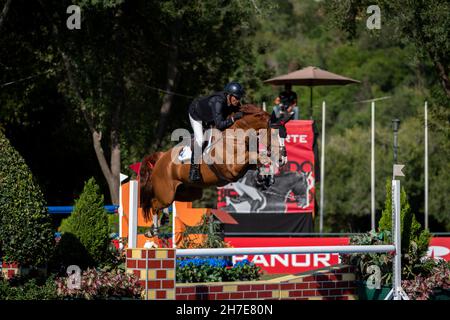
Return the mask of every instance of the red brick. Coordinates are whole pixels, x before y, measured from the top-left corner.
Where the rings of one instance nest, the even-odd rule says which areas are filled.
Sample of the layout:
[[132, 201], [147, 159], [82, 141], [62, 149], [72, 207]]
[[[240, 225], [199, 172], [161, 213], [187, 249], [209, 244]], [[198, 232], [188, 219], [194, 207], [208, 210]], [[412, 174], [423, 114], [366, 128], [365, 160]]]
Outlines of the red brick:
[[169, 250], [168, 253], [168, 258], [175, 258], [175, 250]]
[[244, 298], [257, 298], [257, 292], [244, 292]]
[[342, 294], [355, 294], [355, 289], [342, 289]]
[[162, 280], [162, 288], [167, 289], [172, 289], [175, 287], [175, 283], [174, 280]]
[[302, 296], [304, 297], [309, 296], [318, 296], [319, 294], [320, 293], [316, 290], [305, 290], [302, 292]]
[[131, 249], [127, 249], [126, 253], [126, 257], [128, 258], [132, 258], [132, 250]]
[[209, 292], [209, 288], [206, 286], [198, 286], [196, 287], [195, 288], [195, 293], [207, 293]]
[[334, 282], [321, 282], [321, 287], [324, 288], [334, 288], [336, 287], [336, 283]]
[[295, 289], [307, 289], [309, 288], [309, 284], [307, 283], [296, 283], [295, 285]]
[[323, 289], [319, 289], [318, 291], [317, 289], [318, 295], [325, 296], [329, 296], [329, 290]]
[[157, 290], [156, 293], [156, 299], [165, 299], [166, 297], [166, 291], [164, 290]]
[[336, 282], [336, 288], [347, 288], [348, 286], [348, 281], [343, 281], [339, 282]]
[[303, 280], [305, 282], [311, 281], [315, 281], [316, 280], [314, 276], [306, 276], [308, 277], [304, 277]]
[[137, 267], [140, 269], [146, 269], [146, 260], [138, 260], [137, 263]]
[[145, 281], [141, 280], [139, 280], [138, 283], [140, 287], [145, 288]]
[[231, 293], [230, 295], [230, 299], [243, 299], [244, 296], [242, 292], [234, 292], [236, 293]]
[[309, 288], [312, 289], [322, 288], [321, 287], [321, 283], [315, 282], [310, 282], [309, 284]]
[[222, 292], [223, 290], [223, 286], [210, 286], [209, 288], [209, 292], [214, 293], [218, 292]]
[[151, 280], [153, 281], [148, 281], [148, 289], [161, 289], [161, 281], [157, 280]]
[[317, 281], [323, 282], [327, 281], [331, 281], [340, 280], [342, 279], [342, 275], [336, 275], [330, 274], [328, 275], [319, 275], [315, 276]]
[[16, 275], [16, 271], [14, 270], [8, 270], [7, 272], [7, 276], [8, 278], [12, 278]]
[[133, 274], [138, 278], [140, 278], [140, 271], [138, 270], [133, 270]]
[[166, 278], [166, 270], [157, 270], [156, 273], [156, 277], [157, 279], [161, 279]]
[[176, 298], [176, 300], [187, 300], [187, 295], [178, 295], [177, 293]]
[[342, 290], [340, 289], [336, 289], [334, 290], [330, 290], [329, 295], [333, 296], [336, 295], [340, 295], [342, 294]]
[[216, 300], [216, 294], [211, 294], [211, 293], [207, 295], [203, 295], [206, 297], [206, 300]]
[[181, 292], [184, 293], [195, 293], [195, 287], [181, 287]]
[[174, 268], [175, 266], [174, 260], [162, 260], [162, 268]]
[[230, 298], [230, 294], [228, 293], [217, 293], [216, 295], [216, 299], [219, 300], [229, 300]]
[[135, 260], [127, 259], [127, 268], [137, 268], [137, 261]]
[[301, 297], [303, 294], [303, 292], [301, 291], [290, 291], [289, 293], [289, 297]]
[[264, 285], [251, 285], [251, 291], [264, 290]]
[[279, 286], [281, 285], [278, 284], [272, 284], [268, 285], [265, 285], [265, 289], [268, 290], [279, 290]]
[[182, 288], [178, 287], [177, 287], [175, 291], [176, 291], [176, 294], [180, 294], [179, 293], [181, 294], [182, 292]]
[[[157, 268], [161, 268], [161, 261], [159, 260], [148, 260], [148, 268], [151, 269]], [[164, 266], [163, 267], [164, 269]]]
[[237, 287], [237, 291], [249, 291], [250, 289], [250, 285], [238, 285]]
[[283, 283], [281, 284], [280, 285], [280, 289], [283, 290], [295, 289], [296, 285], [292, 283], [293, 284]]
[[258, 298], [271, 298], [272, 296], [272, 292], [268, 291], [261, 291], [259, 292], [258, 293]]
[[155, 257], [155, 250], [147, 250], [147, 259], [154, 259]]

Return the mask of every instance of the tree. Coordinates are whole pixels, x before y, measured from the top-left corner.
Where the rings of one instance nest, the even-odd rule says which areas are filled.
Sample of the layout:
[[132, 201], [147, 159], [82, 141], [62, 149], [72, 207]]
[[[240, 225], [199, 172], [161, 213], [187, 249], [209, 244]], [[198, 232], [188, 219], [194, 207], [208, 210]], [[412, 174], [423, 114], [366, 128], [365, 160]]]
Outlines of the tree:
[[24, 160], [20, 155], [10, 144], [2, 132], [0, 132], [0, 251], [5, 262], [16, 262], [25, 266], [40, 266], [46, 263], [52, 256], [54, 247], [54, 233], [41, 190], [34, 180], [33, 176]]
[[[450, 3], [446, 1], [434, 0], [394, 1], [382, 0], [377, 2], [381, 10], [382, 28], [386, 25], [396, 31], [391, 33], [391, 37], [399, 40], [404, 44], [410, 43], [414, 45], [420, 57], [423, 59], [427, 56], [432, 62], [437, 76], [446, 95], [450, 100], [450, 79], [449, 81], [450, 63], [450, 22], [447, 15], [450, 10]], [[346, 31], [350, 38], [355, 38], [358, 31], [363, 32], [365, 26], [365, 22], [368, 16], [365, 10], [374, 2], [367, 0], [341, 1], [336, 0], [327, 2], [329, 11], [334, 18], [335, 25], [341, 29]], [[376, 29], [372, 32], [377, 32]]]

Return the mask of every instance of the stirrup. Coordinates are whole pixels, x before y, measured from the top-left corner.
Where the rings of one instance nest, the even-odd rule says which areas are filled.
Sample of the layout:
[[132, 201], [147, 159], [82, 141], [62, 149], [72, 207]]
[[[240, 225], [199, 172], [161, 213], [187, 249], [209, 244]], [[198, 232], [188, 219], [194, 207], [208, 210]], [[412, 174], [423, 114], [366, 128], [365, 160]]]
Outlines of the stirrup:
[[189, 177], [190, 181], [195, 182], [197, 182], [201, 180], [200, 171], [199, 165], [197, 164], [191, 164], [189, 175]]

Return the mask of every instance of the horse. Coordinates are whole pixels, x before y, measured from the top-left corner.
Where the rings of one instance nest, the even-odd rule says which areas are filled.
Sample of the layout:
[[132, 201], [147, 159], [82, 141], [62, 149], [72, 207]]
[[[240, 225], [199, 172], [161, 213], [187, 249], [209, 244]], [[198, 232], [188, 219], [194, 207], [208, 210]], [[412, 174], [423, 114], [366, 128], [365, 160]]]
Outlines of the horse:
[[[158, 236], [159, 218], [161, 211], [169, 206], [175, 201], [190, 202], [201, 198], [203, 194], [203, 188], [210, 186], [221, 186], [238, 180], [251, 168], [255, 169], [262, 159], [256, 154], [257, 164], [250, 164], [251, 156], [255, 156], [254, 151], [252, 155], [249, 148], [250, 138], [246, 136], [244, 150], [244, 160], [239, 163], [215, 163], [209, 164], [204, 162], [200, 163], [201, 182], [191, 182], [189, 178], [190, 163], [178, 163], [173, 159], [173, 155], [178, 155], [183, 150], [183, 146], [176, 146], [165, 152], [157, 152], [145, 157], [141, 163], [139, 184], [140, 194], [140, 201], [145, 221], [152, 215], [153, 229], [146, 232], [146, 237]], [[243, 113], [243, 117], [235, 121], [232, 126], [222, 132], [222, 137], [211, 143], [224, 145], [231, 141], [227, 138], [233, 130], [240, 129], [245, 131], [262, 132], [266, 134], [268, 138], [267, 148], [271, 148], [272, 142], [270, 138], [272, 134], [270, 126], [270, 115], [254, 104], [248, 104], [240, 107], [239, 111]], [[233, 148], [224, 147], [226, 159], [239, 155], [238, 146], [240, 142], [232, 139]], [[278, 154], [277, 162], [281, 158]], [[210, 154], [215, 155], [213, 150]], [[279, 139], [274, 139], [277, 143]]]

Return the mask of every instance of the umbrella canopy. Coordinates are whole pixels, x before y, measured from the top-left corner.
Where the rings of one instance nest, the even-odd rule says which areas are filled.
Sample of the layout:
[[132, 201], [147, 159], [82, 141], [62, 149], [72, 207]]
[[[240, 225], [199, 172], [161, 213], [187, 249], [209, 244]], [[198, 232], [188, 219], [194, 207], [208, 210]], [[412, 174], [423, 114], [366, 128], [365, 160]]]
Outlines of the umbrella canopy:
[[264, 81], [265, 83], [278, 85], [282, 85], [287, 84], [308, 86], [329, 85], [343, 85], [353, 83], [361, 83], [359, 81], [323, 70], [317, 67], [310, 66], [284, 75], [283, 75], [272, 78]]
[[360, 81], [356, 80], [346, 77], [327, 71], [321, 69], [317, 67], [310, 66], [290, 73], [265, 80], [264, 83], [276, 85], [284, 85], [288, 84], [293, 85], [310, 86], [310, 113], [312, 118], [312, 87], [322, 85], [344, 85], [354, 83], [360, 83]]

